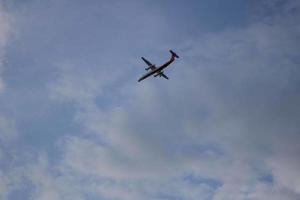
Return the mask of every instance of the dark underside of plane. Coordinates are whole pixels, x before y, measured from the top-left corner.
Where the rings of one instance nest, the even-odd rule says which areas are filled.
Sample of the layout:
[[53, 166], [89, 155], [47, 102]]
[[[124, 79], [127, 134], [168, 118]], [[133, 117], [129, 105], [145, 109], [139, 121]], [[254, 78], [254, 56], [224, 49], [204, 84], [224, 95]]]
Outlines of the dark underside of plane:
[[169, 77], [164, 74], [163, 70], [171, 64], [175, 59], [175, 58], [179, 58], [179, 57], [176, 53], [171, 50], [170, 49], [171, 57], [166, 63], [165, 63], [159, 67], [157, 67], [153, 64], [143, 57], [141, 57], [142, 59], [148, 66], [145, 70], [150, 70], [150, 71], [143, 75], [138, 81], [139, 82], [147, 78], [152, 75], [154, 75], [154, 77], [158, 77], [156, 76], [162, 77], [166, 79], [169, 79]]

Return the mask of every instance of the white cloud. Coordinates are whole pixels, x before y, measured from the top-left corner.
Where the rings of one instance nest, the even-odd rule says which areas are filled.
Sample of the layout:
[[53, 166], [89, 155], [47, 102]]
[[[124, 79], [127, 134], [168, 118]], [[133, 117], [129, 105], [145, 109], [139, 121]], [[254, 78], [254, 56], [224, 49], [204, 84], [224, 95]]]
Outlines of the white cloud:
[[[7, 164], [6, 161], [7, 158], [10, 157], [14, 158], [16, 156], [14, 151], [10, 149], [12, 144], [17, 138], [17, 131], [15, 127], [15, 122], [13, 118], [8, 117], [0, 110], [0, 164], [1, 162], [0, 169], [0, 199], [6, 199], [12, 190], [13, 191], [17, 186], [18, 184], [18, 178], [14, 170], [6, 170], [2, 168]], [[4, 68], [6, 48], [8, 44], [11, 34], [13, 30], [13, 16], [8, 12], [4, 8], [1, 1], [0, 3], [0, 93], [2, 93], [5, 88], [5, 84], [2, 77], [2, 73]]]
[[96, 74], [91, 73], [89, 70], [86, 70], [87, 66], [78, 66], [79, 70], [71, 67], [70, 64], [62, 64], [60, 76], [57, 82], [49, 86], [51, 98], [61, 101], [71, 101], [77, 103], [85, 102], [89, 102], [97, 97], [97, 95], [101, 94], [103, 85], [105, 82], [105, 77], [96, 77]]
[[25, 175], [32, 185], [32, 191], [30, 199], [35, 200], [55, 200], [64, 199], [69, 200], [73, 199], [76, 200], [80, 200], [84, 199], [80, 188], [84, 186], [80, 185], [76, 185], [72, 182], [79, 181], [73, 179], [72, 175], [65, 174], [61, 175], [61, 173], [56, 170], [49, 164], [48, 157], [45, 153], [39, 153], [37, 158], [32, 160], [32, 162], [27, 164], [27, 166], [24, 177]]
[[58, 186], [53, 178], [49, 173], [48, 162], [46, 157], [42, 155], [41, 155], [37, 161], [37, 163], [34, 167], [33, 165], [30, 171], [31, 172], [29, 176], [31, 180], [35, 187], [35, 191], [33, 194], [32, 199], [52, 200], [56, 200], [61, 199], [61, 195], [59, 194], [59, 190]]
[[18, 138], [17, 132], [14, 121], [4, 116], [0, 116], [0, 164], [1, 162], [0, 169], [0, 199], [7, 199], [9, 195], [17, 188], [18, 188], [20, 184], [21, 174], [19, 169], [17, 169], [21, 167], [14, 165], [18, 162], [15, 161], [19, 158], [19, 156], [16, 151], [12, 149], [15, 142]]
[[[0, 75], [2, 74], [3, 68], [3, 64], [5, 60], [5, 49], [7, 45], [10, 35], [11, 37], [12, 29], [13, 29], [12, 26], [13, 18], [11, 14], [10, 14], [5, 10], [0, 1]], [[4, 90], [5, 86], [5, 85], [1, 76], [0, 79], [0, 92]]]
[[249, 194], [248, 198], [251, 199], [255, 200], [268, 199], [280, 200], [285, 199], [298, 199], [299, 197], [299, 195], [297, 195], [290, 191], [281, 187], [276, 186], [263, 183], [260, 183], [256, 185], [255, 188], [251, 194]]
[[0, 114], [0, 130], [1, 134], [0, 137], [0, 141], [5, 144], [6, 143], [8, 143], [17, 138], [17, 131], [15, 127], [15, 123], [13, 119], [10, 119], [2, 115], [2, 117]]
[[6, 199], [8, 195], [11, 190], [10, 185], [10, 179], [6, 176], [4, 175], [6, 174], [2, 174], [4, 173], [0, 171], [0, 197], [4, 199]]

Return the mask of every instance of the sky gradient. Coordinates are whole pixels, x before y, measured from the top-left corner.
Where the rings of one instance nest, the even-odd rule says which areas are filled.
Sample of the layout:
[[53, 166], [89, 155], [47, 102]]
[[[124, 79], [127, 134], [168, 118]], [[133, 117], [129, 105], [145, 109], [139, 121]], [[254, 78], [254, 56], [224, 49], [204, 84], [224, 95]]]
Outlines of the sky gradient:
[[[0, 0], [0, 199], [7, 200], [233, 200], [300, 200], [300, 67], [300, 0], [191, 0], [187, 1], [113, 0]], [[145, 72], [145, 65], [140, 57], [144, 57], [157, 65], [164, 63], [170, 57], [168, 49], [172, 49], [181, 57], [164, 71], [170, 80], [150, 77], [138, 84], [137, 79]]]

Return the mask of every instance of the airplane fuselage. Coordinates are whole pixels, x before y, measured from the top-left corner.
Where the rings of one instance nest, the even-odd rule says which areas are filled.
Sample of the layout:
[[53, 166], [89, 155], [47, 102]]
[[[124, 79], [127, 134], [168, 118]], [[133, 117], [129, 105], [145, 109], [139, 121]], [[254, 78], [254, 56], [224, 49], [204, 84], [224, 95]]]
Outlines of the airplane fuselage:
[[159, 67], [143, 75], [138, 81], [139, 82], [152, 75], [156, 73], [159, 74], [163, 69], [167, 67], [168, 66], [163, 65]]

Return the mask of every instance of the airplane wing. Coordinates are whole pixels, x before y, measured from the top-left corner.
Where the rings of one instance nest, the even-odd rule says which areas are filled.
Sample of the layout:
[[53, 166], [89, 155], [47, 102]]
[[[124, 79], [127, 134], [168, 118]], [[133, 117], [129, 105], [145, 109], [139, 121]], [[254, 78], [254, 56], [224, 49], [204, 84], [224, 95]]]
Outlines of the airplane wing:
[[159, 74], [166, 79], [168, 79], [170, 78], [163, 73]]
[[141, 57], [144, 62], [150, 67], [154, 65], [143, 57]]
[[155, 65], [150, 62], [143, 57], [141, 57], [142, 59], [149, 67], [145, 69], [147, 70], [152, 69], [150, 70], [155, 70], [156, 69]]

